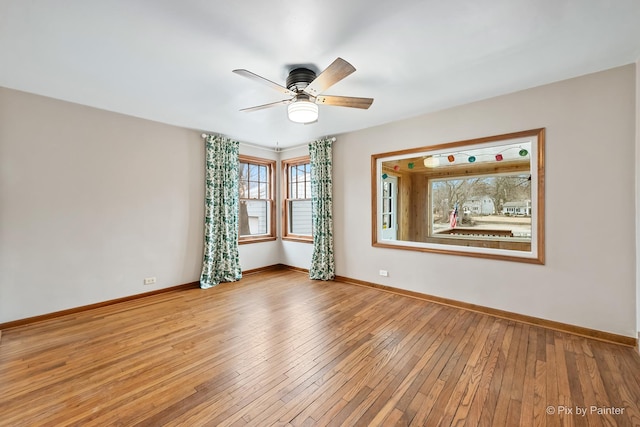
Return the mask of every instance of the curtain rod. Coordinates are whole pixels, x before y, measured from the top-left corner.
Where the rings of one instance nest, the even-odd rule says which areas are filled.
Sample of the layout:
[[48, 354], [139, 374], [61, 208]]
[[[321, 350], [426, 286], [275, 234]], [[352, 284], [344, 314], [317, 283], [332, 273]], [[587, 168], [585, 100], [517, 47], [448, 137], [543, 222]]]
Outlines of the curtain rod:
[[[294, 150], [308, 145], [308, 143], [306, 143], [283, 149], [275, 148], [270, 148], [243, 142], [239, 142], [239, 144], [244, 146], [271, 152], [282, 152]], [[201, 136], [204, 140], [208, 135], [202, 132]], [[326, 138], [334, 142], [336, 141], [336, 137], [332, 137], [330, 138]]]

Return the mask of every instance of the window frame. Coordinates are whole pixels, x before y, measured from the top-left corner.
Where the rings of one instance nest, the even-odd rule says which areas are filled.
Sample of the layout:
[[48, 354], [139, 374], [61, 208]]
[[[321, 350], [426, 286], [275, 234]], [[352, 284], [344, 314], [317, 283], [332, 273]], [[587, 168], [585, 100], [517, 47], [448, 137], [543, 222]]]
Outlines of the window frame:
[[[267, 166], [267, 185], [269, 197], [264, 199], [258, 198], [242, 198], [238, 194], [238, 209], [240, 209], [240, 203], [245, 200], [261, 200], [269, 202], [269, 206], [268, 210], [269, 218], [267, 223], [269, 228], [269, 232], [265, 234], [241, 236], [239, 228], [238, 231], [238, 244], [245, 244], [269, 241], [273, 241], [277, 239], [276, 232], [276, 223], [275, 176], [276, 161], [257, 157], [239, 154], [239, 164], [244, 163], [250, 165], [263, 166]], [[238, 228], [241, 226], [238, 221]], [[240, 182], [240, 175], [238, 178]]]
[[[545, 215], [544, 192], [545, 181], [544, 162], [545, 128], [541, 128], [519, 132], [441, 144], [372, 155], [371, 160], [372, 246], [379, 247], [448, 254], [540, 264], [545, 264], [545, 244], [544, 219]], [[433, 212], [429, 212], [432, 207], [431, 183], [426, 176], [436, 177], [434, 172], [410, 175], [417, 172], [417, 159], [424, 160], [425, 168], [429, 169], [434, 166], [427, 165], [428, 157], [434, 157], [456, 159], [458, 155], [464, 155], [475, 150], [489, 149], [518, 144], [519, 140], [531, 142], [528, 167], [531, 183], [531, 236], [529, 248], [516, 242], [506, 244], [499, 238], [466, 238], [422, 236], [419, 232], [414, 238], [412, 233], [394, 240], [386, 240], [381, 234], [381, 185], [386, 176], [396, 176], [401, 180], [409, 173], [408, 177], [417, 176], [427, 184], [428, 190], [419, 190], [423, 185], [414, 183], [407, 194], [399, 194], [399, 200], [406, 196], [407, 206], [416, 204], [410, 197], [420, 197], [428, 202], [424, 211], [425, 221], [414, 224], [424, 233], [426, 228], [431, 226]], [[518, 162], [503, 161], [502, 154], [496, 154], [497, 163], [491, 164], [475, 161], [475, 156], [469, 155], [468, 163], [443, 170], [437, 178], [470, 177], [474, 175], [490, 176], [508, 172], [523, 172]], [[405, 223], [401, 230], [407, 230], [407, 225], [412, 229], [411, 223]], [[418, 212], [412, 215], [420, 214], [415, 218], [421, 218], [422, 213]], [[404, 173], [404, 169], [414, 169], [410, 172]], [[408, 221], [414, 216], [408, 216]]]
[[290, 214], [289, 210], [290, 202], [293, 200], [307, 200], [311, 201], [311, 195], [307, 198], [303, 199], [297, 198], [291, 198], [290, 190], [291, 186], [289, 181], [291, 168], [297, 166], [309, 164], [311, 168], [310, 156], [308, 155], [287, 159], [281, 161], [282, 173], [282, 240], [296, 241], [306, 243], [313, 243], [313, 234], [307, 235], [291, 233], [289, 229]]

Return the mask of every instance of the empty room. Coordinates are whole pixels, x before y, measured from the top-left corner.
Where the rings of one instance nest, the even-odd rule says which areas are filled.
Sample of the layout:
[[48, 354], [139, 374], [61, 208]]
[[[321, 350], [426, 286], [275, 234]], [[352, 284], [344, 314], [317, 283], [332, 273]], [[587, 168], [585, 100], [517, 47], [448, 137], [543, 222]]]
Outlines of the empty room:
[[357, 1], [92, 1], [0, 0], [0, 426], [546, 426], [640, 426], [640, 106], [640, 3], [635, 0], [534, 0], [365, 2]]

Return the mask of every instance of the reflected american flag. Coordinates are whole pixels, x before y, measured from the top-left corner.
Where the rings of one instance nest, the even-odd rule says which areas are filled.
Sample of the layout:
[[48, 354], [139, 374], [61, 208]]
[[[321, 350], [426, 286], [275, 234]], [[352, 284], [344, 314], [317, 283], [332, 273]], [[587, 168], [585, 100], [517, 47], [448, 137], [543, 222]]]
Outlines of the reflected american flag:
[[457, 224], [458, 212], [458, 204], [456, 203], [453, 210], [450, 214], [449, 222], [451, 228], [455, 228]]

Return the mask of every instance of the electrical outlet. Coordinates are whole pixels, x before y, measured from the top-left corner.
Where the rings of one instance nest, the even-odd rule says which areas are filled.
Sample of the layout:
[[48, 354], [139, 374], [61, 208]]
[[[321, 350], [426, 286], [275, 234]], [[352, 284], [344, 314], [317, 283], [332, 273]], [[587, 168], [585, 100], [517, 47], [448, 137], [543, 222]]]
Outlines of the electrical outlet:
[[144, 285], [151, 285], [156, 283], [156, 277], [149, 277], [144, 279]]
[[384, 277], [388, 277], [389, 275], [388, 271], [386, 270], [379, 270], [379, 275]]

